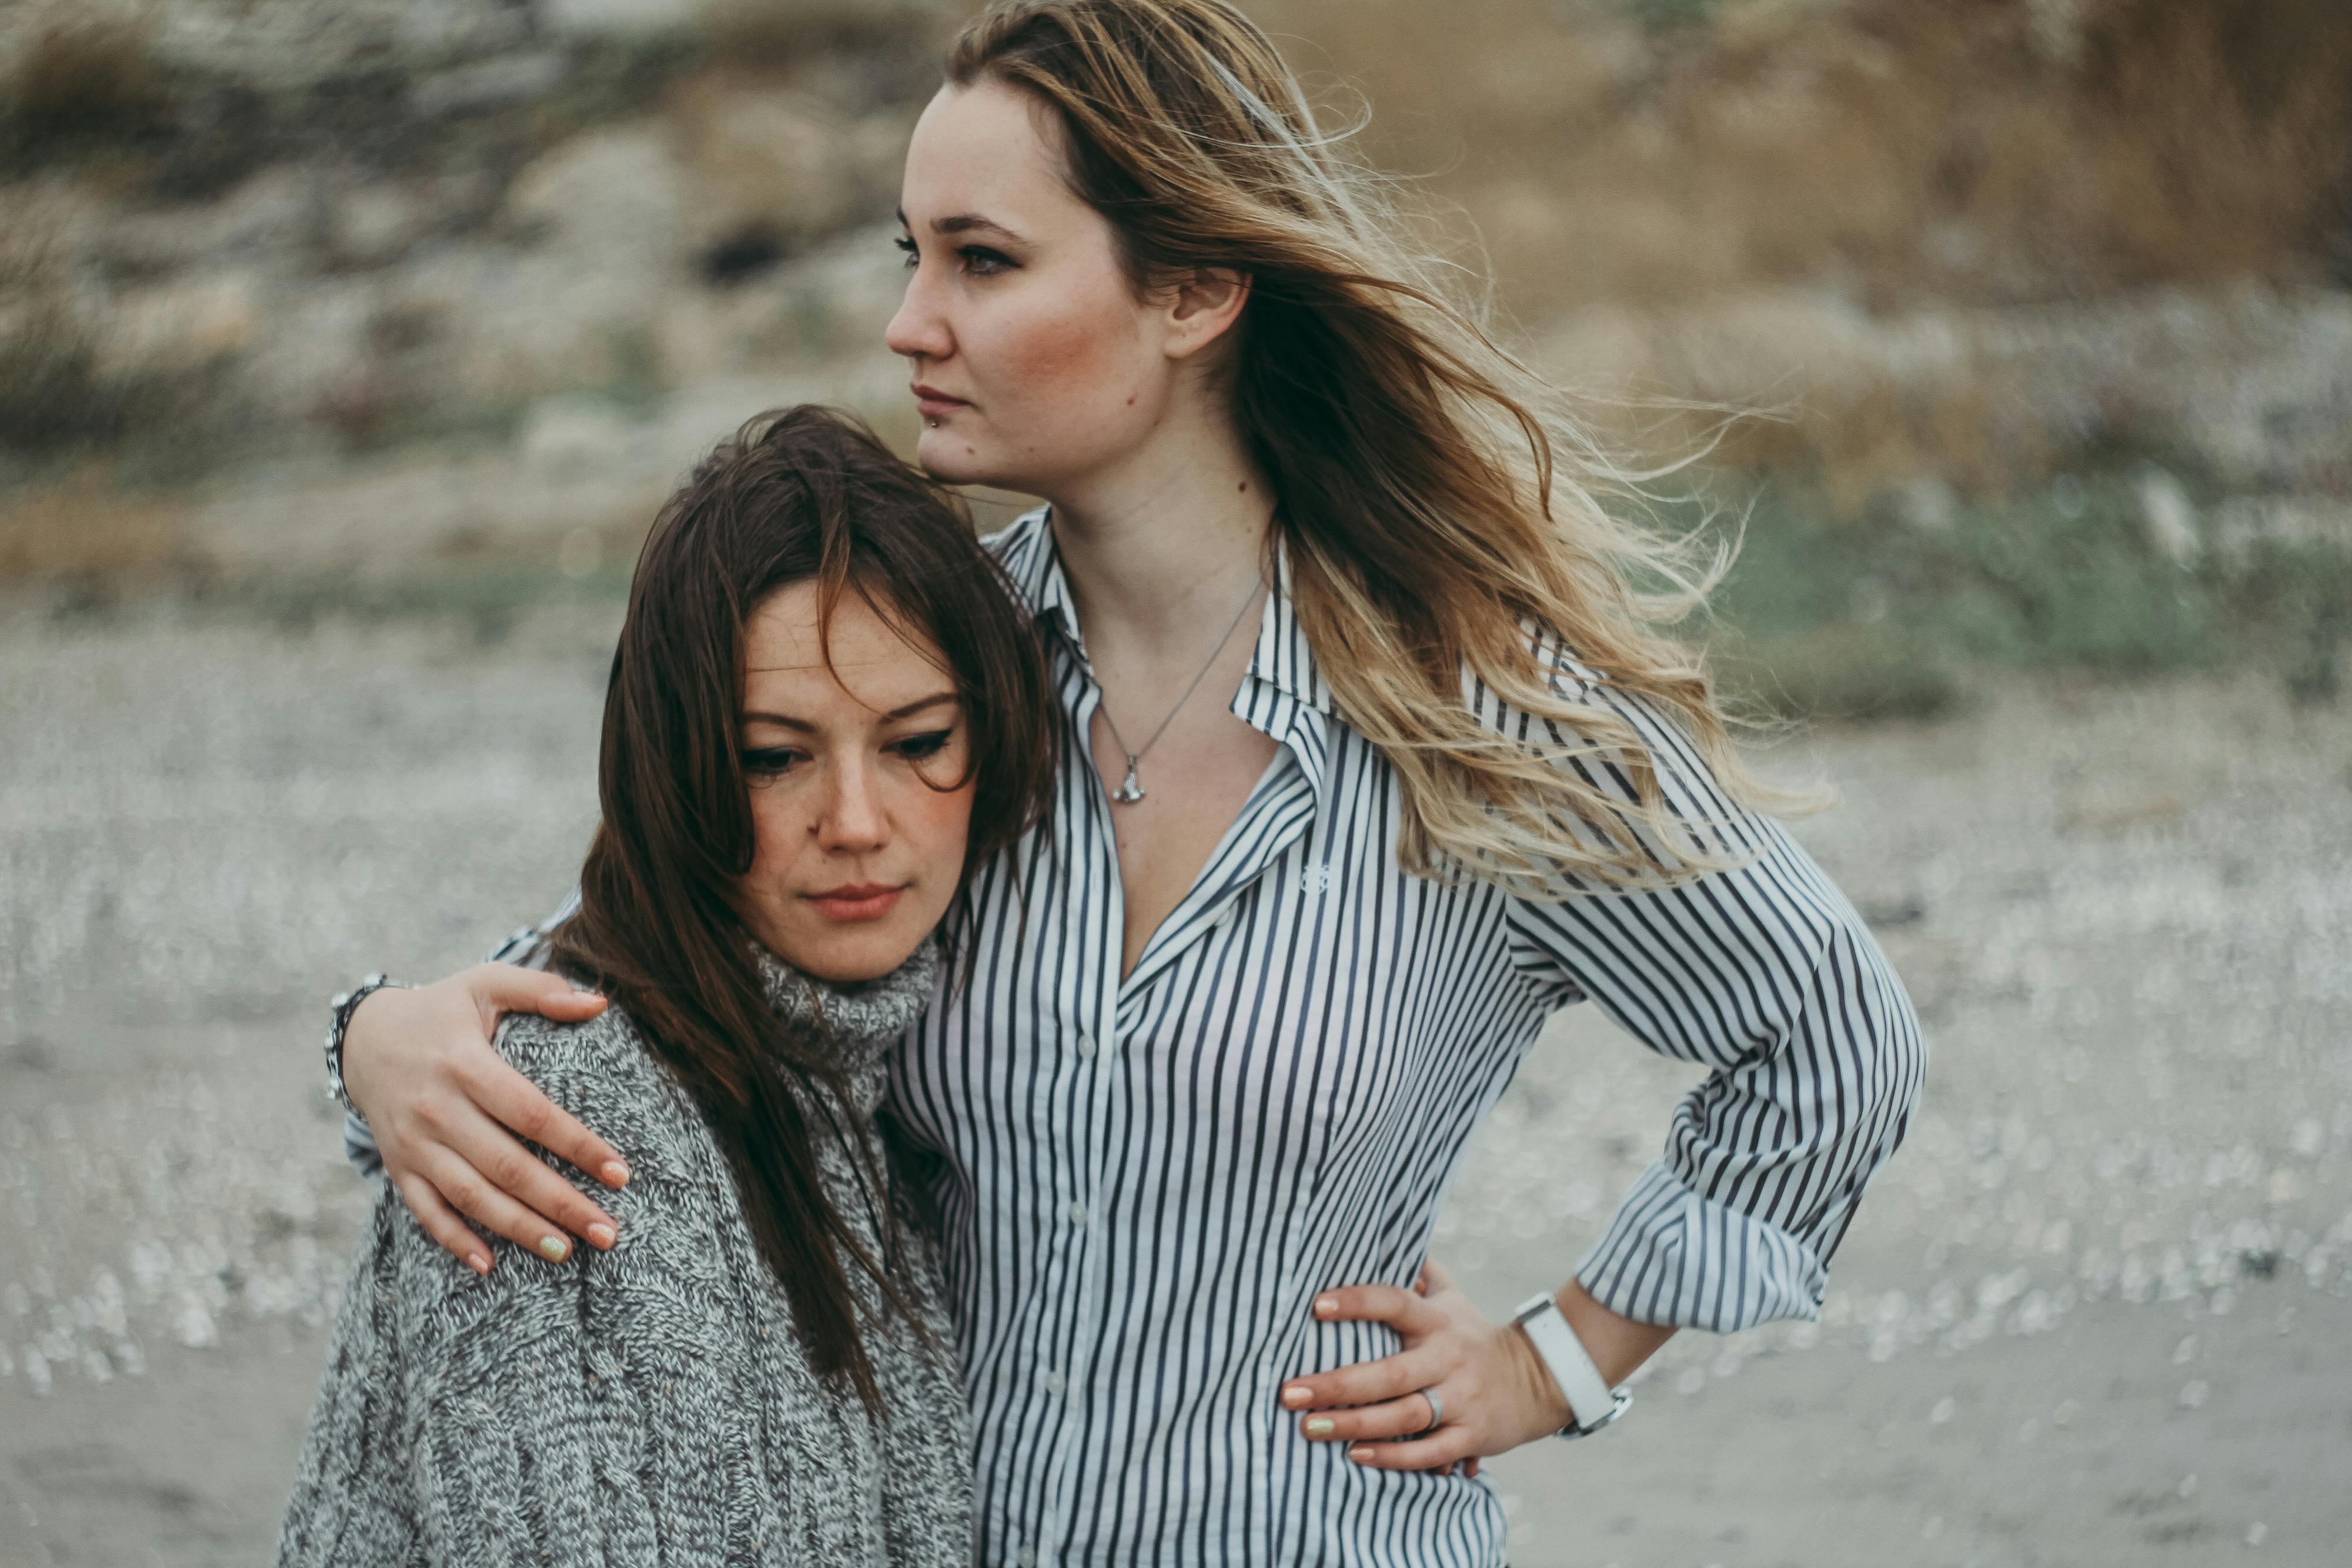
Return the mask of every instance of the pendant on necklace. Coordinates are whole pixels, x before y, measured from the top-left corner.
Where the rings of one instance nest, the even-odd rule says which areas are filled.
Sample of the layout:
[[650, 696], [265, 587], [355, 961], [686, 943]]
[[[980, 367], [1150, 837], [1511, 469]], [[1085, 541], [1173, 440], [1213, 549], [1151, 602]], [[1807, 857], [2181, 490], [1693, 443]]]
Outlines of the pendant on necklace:
[[1127, 758], [1127, 768], [1124, 781], [1112, 794], [1111, 799], [1118, 803], [1132, 803], [1145, 799], [1145, 792], [1139, 783], [1137, 771], [1137, 758], [1131, 756]]

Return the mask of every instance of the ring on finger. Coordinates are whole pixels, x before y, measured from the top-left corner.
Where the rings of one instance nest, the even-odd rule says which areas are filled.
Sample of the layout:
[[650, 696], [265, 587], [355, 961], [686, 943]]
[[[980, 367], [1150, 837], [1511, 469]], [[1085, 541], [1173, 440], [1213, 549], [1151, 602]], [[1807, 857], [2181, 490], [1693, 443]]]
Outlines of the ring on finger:
[[1434, 1385], [1429, 1385], [1418, 1391], [1429, 1405], [1430, 1418], [1423, 1432], [1433, 1431], [1443, 1424], [1444, 1415], [1442, 1400]]

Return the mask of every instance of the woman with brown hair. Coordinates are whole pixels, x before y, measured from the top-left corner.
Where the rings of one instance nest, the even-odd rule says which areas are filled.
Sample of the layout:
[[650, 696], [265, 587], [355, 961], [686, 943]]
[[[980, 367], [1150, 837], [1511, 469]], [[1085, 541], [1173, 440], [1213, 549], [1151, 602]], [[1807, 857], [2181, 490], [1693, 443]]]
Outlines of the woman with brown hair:
[[[1045, 632], [1066, 724], [1056, 810], [975, 883], [972, 986], [914, 1026], [894, 1059], [891, 1103], [911, 1135], [940, 1155], [948, 1279], [975, 1418], [980, 1553], [987, 1563], [1500, 1563], [1506, 1524], [1476, 1459], [1549, 1435], [1587, 1436], [1625, 1407], [1620, 1385], [1677, 1328], [1726, 1332], [1817, 1312], [1832, 1254], [1912, 1114], [1925, 1057], [1910, 1003], [1861, 919], [1763, 808], [1776, 803], [1741, 768], [1699, 656], [1662, 630], [1694, 607], [1708, 575], [1601, 504], [1623, 481], [1547, 388], [1500, 349], [1310, 108], [1266, 37], [1222, 0], [1037, 0], [997, 6], [967, 26], [910, 145], [902, 197], [909, 283], [888, 343], [910, 362], [928, 471], [1046, 498], [991, 544]], [[1648, 1048], [1704, 1068], [1653, 1164], [1568, 1282], [1496, 1322], [1428, 1261], [1435, 1215], [1466, 1145], [1552, 1010], [1590, 998]], [[372, 1001], [349, 1031], [351, 1088], [424, 1222], [455, 1246], [478, 1245], [459, 1212], [509, 1238], [597, 1237], [603, 1213], [568, 1185], [509, 1162], [514, 1125], [592, 1171], [612, 1148], [484, 1061], [485, 1012], [580, 1005], [494, 967]]]
[[877, 1121], [886, 1050], [931, 1000], [945, 967], [934, 928], [1048, 804], [1053, 715], [1036, 638], [955, 507], [864, 432], [807, 407], [757, 420], [705, 462], [658, 518], [640, 561], [608, 688], [599, 779], [602, 813], [572, 909], [528, 956], [554, 977], [598, 987], [613, 1005], [583, 1023], [516, 1014], [499, 1033], [499, 1051], [566, 1111], [604, 1126], [631, 1150], [614, 1243], [572, 1268], [517, 1251], [498, 1264], [479, 1239], [461, 1265], [382, 1195], [341, 1305], [278, 1557], [281, 1564], [884, 1563], [962, 1568], [972, 1552], [969, 1418], [952, 1354], [927, 1195], [892, 1155], [898, 1134]]

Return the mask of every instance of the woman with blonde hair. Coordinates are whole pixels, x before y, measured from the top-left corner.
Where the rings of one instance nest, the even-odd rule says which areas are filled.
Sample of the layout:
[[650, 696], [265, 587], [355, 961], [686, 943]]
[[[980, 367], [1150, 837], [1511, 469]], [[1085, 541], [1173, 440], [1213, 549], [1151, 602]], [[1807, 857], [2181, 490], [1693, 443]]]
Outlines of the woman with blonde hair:
[[[1700, 658], [1659, 630], [1692, 604], [1642, 591], [1677, 577], [1673, 550], [1602, 508], [1616, 474], [1542, 384], [1496, 346], [1307, 102], [1265, 35], [1222, 0], [1054, 0], [995, 7], [967, 26], [909, 147], [901, 212], [909, 282], [887, 341], [910, 364], [927, 470], [1046, 499], [990, 543], [1047, 635], [1066, 723], [1055, 814], [974, 880], [970, 988], [940, 998], [899, 1045], [890, 1092], [901, 1124], [940, 1155], [947, 1276], [975, 1420], [980, 1552], [985, 1562], [1500, 1563], [1506, 1524], [1475, 1460], [1543, 1437], [1589, 1435], [1623, 1408], [1622, 1382], [1678, 1327], [1726, 1332], [1817, 1312], [1830, 1258], [1913, 1111], [1925, 1057], [1910, 1003], [1860, 918], [1775, 821], [1735, 752]], [[1558, 1291], [1490, 1322], [1427, 1259], [1434, 1217], [1468, 1141], [1553, 1009], [1589, 998], [1650, 1049], [1707, 1069], [1605, 1234]], [[343, 1068], [383, 1161], [428, 1228], [455, 1250], [483, 1245], [464, 1220], [560, 1253], [562, 1228], [604, 1242], [609, 1218], [516, 1148], [511, 1126], [593, 1173], [617, 1155], [488, 1054], [484, 1017], [593, 1007], [533, 977], [490, 967], [372, 999], [349, 1022]]]

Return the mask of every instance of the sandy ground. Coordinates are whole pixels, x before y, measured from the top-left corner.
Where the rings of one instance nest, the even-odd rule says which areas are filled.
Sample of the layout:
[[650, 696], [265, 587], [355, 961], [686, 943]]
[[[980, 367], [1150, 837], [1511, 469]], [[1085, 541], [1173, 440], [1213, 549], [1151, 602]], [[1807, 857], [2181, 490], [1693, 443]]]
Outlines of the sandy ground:
[[[1927, 1019], [1936, 1052], [1925, 1113], [1837, 1258], [1825, 1321], [1670, 1344], [1621, 1427], [1591, 1443], [1524, 1450], [1494, 1465], [1523, 1565], [2344, 1563], [2352, 1533], [2352, 723], [2244, 684], [2011, 691], [1980, 713], [1930, 727], [1823, 733], [1775, 762], [1825, 768], [1847, 803], [1800, 831], [1878, 926]], [[607, 613], [544, 612], [490, 645], [438, 623], [278, 631], [159, 608], [58, 622], [35, 606], [0, 613], [0, 1563], [250, 1563], [268, 1557], [363, 1186], [341, 1168], [315, 1072], [320, 997], [371, 966], [438, 973], [560, 894], [584, 843]], [[1573, 1013], [1559, 1023], [1480, 1141], [1444, 1224], [1439, 1252], [1494, 1311], [1563, 1274], [1657, 1141], [1687, 1074]]]

